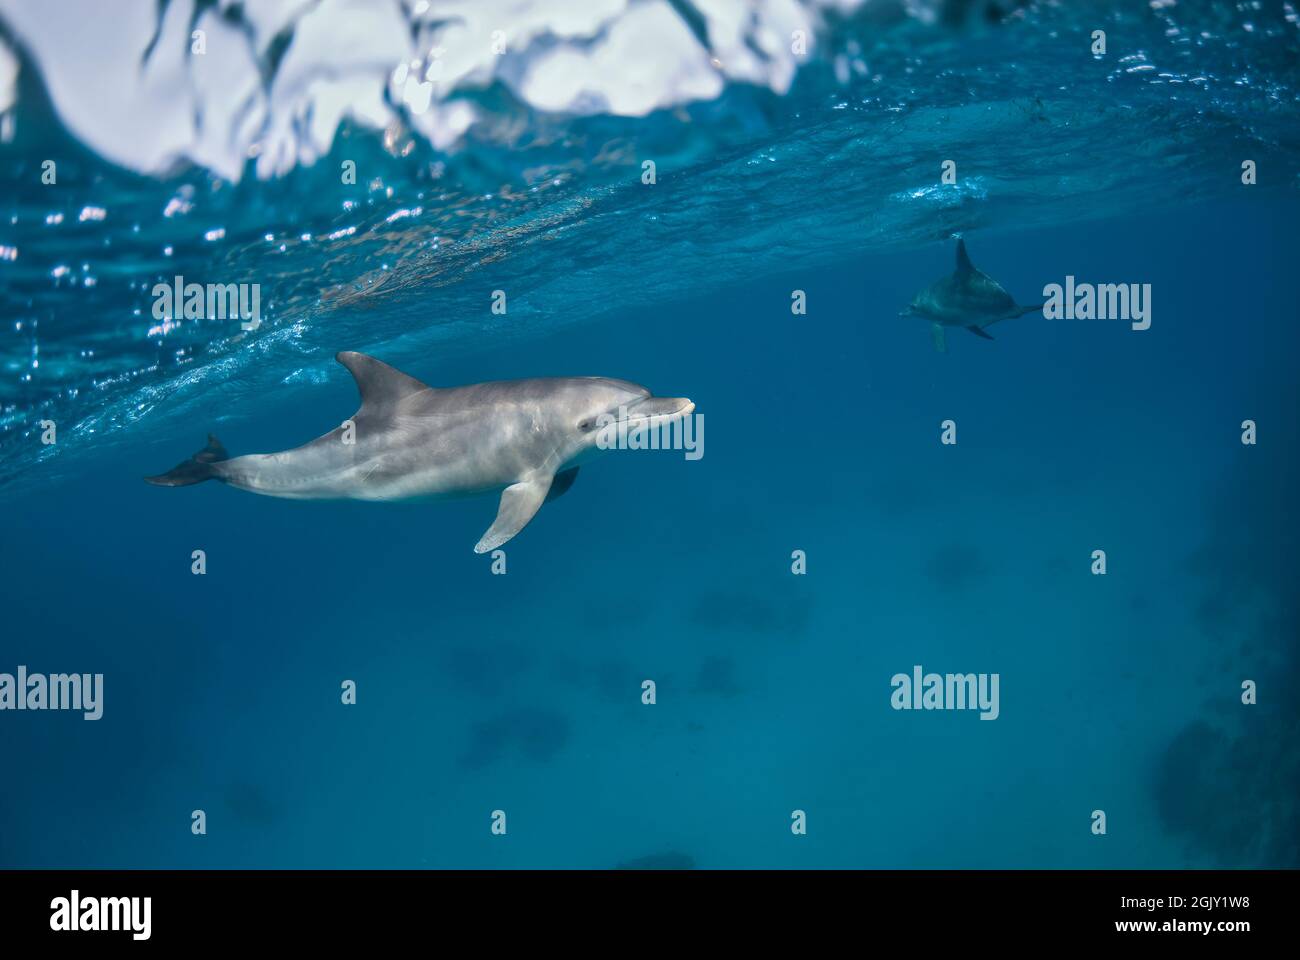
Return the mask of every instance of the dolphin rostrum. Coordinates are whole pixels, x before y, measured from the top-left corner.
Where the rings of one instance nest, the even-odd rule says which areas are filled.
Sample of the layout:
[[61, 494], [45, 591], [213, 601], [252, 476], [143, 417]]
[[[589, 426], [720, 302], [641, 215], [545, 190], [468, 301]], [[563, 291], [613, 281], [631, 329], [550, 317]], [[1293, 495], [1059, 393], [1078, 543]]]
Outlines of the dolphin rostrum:
[[230, 458], [213, 435], [204, 449], [165, 474], [145, 479], [161, 486], [185, 486], [213, 479], [259, 494], [296, 499], [353, 499], [383, 501], [442, 498], [502, 491], [497, 518], [475, 547], [476, 554], [493, 550], [517, 535], [545, 503], [570, 489], [580, 465], [608, 445], [599, 441], [613, 426], [634, 433], [682, 420], [694, 410], [694, 402], [684, 398], [659, 398], [635, 383], [602, 377], [542, 378], [483, 383], [451, 388], [432, 388], [376, 359], [357, 352], [341, 352], [335, 358], [353, 374], [361, 395], [360, 410], [340, 427], [300, 447], [272, 454], [253, 454]]
[[972, 266], [963, 240], [959, 238], [956, 251], [956, 268], [952, 275], [932, 283], [916, 295], [909, 307], [901, 312], [899, 316], [915, 316], [930, 321], [935, 350], [946, 352], [944, 327], [954, 326], [964, 327], [983, 339], [993, 339], [984, 329], [999, 320], [1016, 317], [1042, 309], [1042, 305], [1019, 306], [1000, 284]]

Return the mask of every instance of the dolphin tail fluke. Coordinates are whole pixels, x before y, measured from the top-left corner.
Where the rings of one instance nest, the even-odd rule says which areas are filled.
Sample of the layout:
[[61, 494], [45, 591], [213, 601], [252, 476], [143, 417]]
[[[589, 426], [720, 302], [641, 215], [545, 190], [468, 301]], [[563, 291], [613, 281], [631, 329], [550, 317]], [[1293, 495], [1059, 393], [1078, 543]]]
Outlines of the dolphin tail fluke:
[[228, 454], [215, 435], [209, 434], [207, 445], [191, 457], [164, 474], [145, 478], [147, 482], [157, 485], [168, 486], [184, 486], [199, 483], [212, 478], [216, 475], [213, 464], [228, 459]]
[[932, 340], [936, 351], [940, 353], [946, 353], [946, 339], [943, 327], [937, 323], [932, 323], [931, 328]]

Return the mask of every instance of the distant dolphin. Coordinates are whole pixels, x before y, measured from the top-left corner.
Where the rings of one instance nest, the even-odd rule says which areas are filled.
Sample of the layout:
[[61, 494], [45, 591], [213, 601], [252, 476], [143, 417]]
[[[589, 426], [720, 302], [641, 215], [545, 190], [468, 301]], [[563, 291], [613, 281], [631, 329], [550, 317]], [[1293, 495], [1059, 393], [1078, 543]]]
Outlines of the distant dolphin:
[[633, 433], [683, 419], [695, 409], [689, 398], [653, 398], [647, 389], [627, 381], [597, 377], [525, 379], [434, 389], [374, 358], [355, 352], [342, 352], [335, 358], [353, 374], [361, 395], [361, 408], [349, 422], [301, 447], [272, 454], [252, 454], [231, 459], [213, 435], [205, 448], [164, 475], [145, 478], [154, 485], [183, 486], [214, 478], [241, 489], [265, 495], [299, 499], [399, 500], [444, 498], [503, 490], [496, 520], [473, 549], [484, 554], [509, 541], [527, 525], [543, 503], [569, 490], [581, 464], [599, 452], [600, 433], [612, 422]]
[[952, 275], [931, 284], [918, 294], [900, 316], [917, 316], [930, 321], [935, 348], [940, 352], [946, 352], [944, 327], [952, 326], [963, 327], [986, 339], [994, 339], [983, 329], [998, 321], [1041, 310], [1043, 305], [1023, 306], [1017, 304], [1001, 285], [972, 266], [963, 240], [959, 238], [956, 251], [956, 269]]

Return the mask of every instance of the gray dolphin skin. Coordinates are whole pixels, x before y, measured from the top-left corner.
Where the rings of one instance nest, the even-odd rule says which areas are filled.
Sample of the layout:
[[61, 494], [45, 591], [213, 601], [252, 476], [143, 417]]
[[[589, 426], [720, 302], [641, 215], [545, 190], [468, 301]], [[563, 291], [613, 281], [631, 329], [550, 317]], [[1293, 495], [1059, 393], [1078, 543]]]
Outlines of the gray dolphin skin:
[[570, 489], [580, 465], [599, 453], [602, 427], [612, 422], [632, 433], [682, 420], [695, 409], [689, 398], [655, 398], [644, 387], [622, 380], [598, 377], [542, 378], [483, 383], [451, 388], [433, 388], [364, 353], [342, 352], [335, 358], [353, 374], [361, 395], [361, 407], [348, 423], [302, 446], [281, 452], [230, 457], [211, 434], [207, 447], [165, 474], [144, 479], [162, 486], [185, 486], [212, 479], [258, 494], [292, 499], [355, 499], [377, 501], [438, 499], [502, 491], [497, 518], [475, 547], [476, 554], [494, 550], [521, 532], [543, 504]]
[[1018, 305], [1001, 285], [972, 266], [963, 239], [959, 239], [956, 251], [956, 267], [953, 274], [931, 284], [916, 295], [909, 307], [901, 312], [899, 316], [915, 316], [930, 321], [935, 350], [946, 352], [945, 327], [962, 327], [985, 339], [993, 339], [984, 329], [993, 323], [1043, 309], [1041, 304], [1029, 306]]

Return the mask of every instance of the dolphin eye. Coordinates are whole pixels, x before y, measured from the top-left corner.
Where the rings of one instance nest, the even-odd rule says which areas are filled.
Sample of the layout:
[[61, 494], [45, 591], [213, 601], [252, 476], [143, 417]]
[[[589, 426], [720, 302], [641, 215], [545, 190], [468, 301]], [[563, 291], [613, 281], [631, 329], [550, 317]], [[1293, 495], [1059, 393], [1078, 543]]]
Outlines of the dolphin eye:
[[581, 431], [586, 432], [590, 431], [594, 425], [594, 421], [591, 419], [587, 419], [580, 422], [578, 426]]

